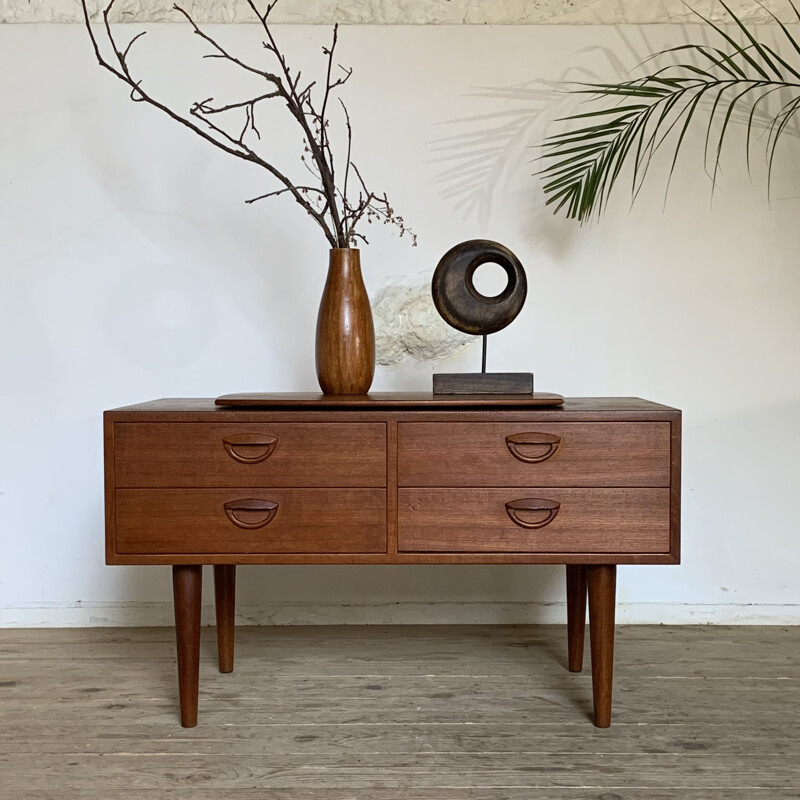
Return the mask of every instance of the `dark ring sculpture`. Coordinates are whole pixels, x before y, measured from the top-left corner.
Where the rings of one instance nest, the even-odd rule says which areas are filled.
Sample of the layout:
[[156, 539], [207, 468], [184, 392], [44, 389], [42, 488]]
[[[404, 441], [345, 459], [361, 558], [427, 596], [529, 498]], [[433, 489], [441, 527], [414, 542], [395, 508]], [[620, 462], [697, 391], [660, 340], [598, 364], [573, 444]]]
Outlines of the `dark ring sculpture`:
[[[523, 307], [527, 293], [527, 282], [525, 272], [518, 258], [506, 247], [496, 242], [478, 239], [466, 241], [455, 246], [444, 255], [437, 266], [432, 281], [432, 293], [435, 306], [445, 321], [453, 327], [467, 334], [486, 335], [503, 329], [514, 320]], [[508, 277], [508, 285], [497, 297], [487, 297], [478, 292], [473, 283], [474, 272], [481, 265], [488, 262], [496, 263], [504, 269]]]

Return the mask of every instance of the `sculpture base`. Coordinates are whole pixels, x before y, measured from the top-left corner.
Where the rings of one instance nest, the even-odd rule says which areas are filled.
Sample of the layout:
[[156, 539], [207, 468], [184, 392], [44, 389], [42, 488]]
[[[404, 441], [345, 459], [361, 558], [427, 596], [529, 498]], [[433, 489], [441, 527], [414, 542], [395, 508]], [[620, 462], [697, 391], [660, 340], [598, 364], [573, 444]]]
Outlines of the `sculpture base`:
[[433, 375], [433, 395], [486, 394], [510, 394], [533, 395], [533, 373], [439, 373]]

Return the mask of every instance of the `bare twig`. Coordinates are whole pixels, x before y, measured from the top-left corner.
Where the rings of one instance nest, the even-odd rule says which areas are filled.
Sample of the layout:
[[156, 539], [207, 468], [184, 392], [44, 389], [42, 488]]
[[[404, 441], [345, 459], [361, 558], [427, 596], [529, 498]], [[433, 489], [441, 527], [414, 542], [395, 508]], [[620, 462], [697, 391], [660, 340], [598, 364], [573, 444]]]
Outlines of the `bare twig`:
[[[133, 100], [147, 103], [224, 152], [263, 168], [280, 184], [279, 188], [247, 200], [247, 204], [288, 193], [321, 228], [331, 247], [346, 247], [366, 238], [354, 229], [363, 218], [395, 224], [402, 235], [410, 233], [401, 217], [396, 216], [386, 197], [370, 192], [351, 159], [353, 132], [349, 113], [341, 98], [337, 98], [343, 111], [346, 131], [346, 157], [344, 161], [344, 184], [338, 188], [328, 114], [330, 97], [352, 76], [352, 69], [336, 64], [334, 54], [338, 39], [338, 26], [334, 26], [331, 44], [322, 50], [327, 58], [324, 89], [313, 80], [301, 85], [301, 71], [291, 69], [268, 24], [268, 18], [278, 0], [268, 3], [263, 13], [259, 11], [254, 0], [245, 0], [265, 33], [264, 50], [277, 61], [279, 69], [272, 71], [249, 63], [225, 48], [198, 25], [187, 11], [177, 4], [173, 7], [212, 50], [202, 57], [224, 60], [266, 82], [271, 88], [251, 98], [218, 104], [211, 98], [191, 103], [186, 117], [155, 98], [130, 71], [129, 58], [133, 46], [147, 31], [140, 32], [122, 49], [117, 45], [110, 21], [110, 14], [118, 0], [109, 0], [102, 12], [103, 48], [109, 47], [114, 57], [105, 57], [88, 12], [86, 0], [81, 0], [85, 24], [98, 64], [128, 86]], [[245, 140], [251, 130], [260, 141], [261, 135], [255, 123], [255, 106], [272, 100], [281, 101], [301, 129], [304, 145], [301, 161], [318, 185], [296, 184], [284, 170], [251, 148]], [[349, 180], [351, 168], [358, 177], [361, 188], [355, 201], [349, 197]], [[229, 120], [240, 119], [239, 127], [232, 134]], [[313, 97], [321, 92], [322, 101], [318, 111]], [[334, 77], [334, 64], [343, 72]], [[244, 110], [244, 120], [239, 116]]]
[[352, 223], [348, 222], [349, 216], [349, 208], [347, 203], [349, 174], [351, 165], [352, 137], [352, 127], [348, 110], [343, 101], [339, 97], [339, 101], [345, 117], [347, 136], [346, 165], [343, 185], [341, 190], [345, 209], [343, 217], [343, 223], [345, 227], [347, 236], [352, 239]]
[[[310, 105], [310, 86], [304, 94], [304, 100], [301, 100], [296, 91], [296, 81], [292, 82], [291, 71], [278, 46], [266, 19], [277, 1], [269, 4], [263, 16], [259, 14], [254, 0], [246, 0], [247, 4], [257, 16], [266, 35], [272, 50], [278, 60], [287, 83], [291, 87], [290, 96], [293, 101], [286, 104], [288, 108], [302, 128], [313, 158], [316, 163], [324, 189], [330, 199], [329, 211], [338, 242], [338, 247], [347, 248], [347, 242], [336, 200], [336, 190], [333, 174], [333, 164], [329, 163], [328, 156], [325, 149], [316, 138], [307, 121], [304, 104]], [[322, 128], [324, 131], [324, 119]]]
[[[284, 188], [273, 191], [245, 200], [245, 204], [252, 204], [258, 201], [283, 194], [289, 191], [285, 186]], [[320, 189], [316, 187], [302, 186], [297, 186], [296, 188], [303, 193], [312, 192], [320, 194], [324, 197], [324, 192]]]
[[132, 47], [135, 42], [146, 34], [146, 31], [142, 31], [131, 39], [131, 40], [125, 49], [122, 56], [123, 60], [126, 60], [129, 53]]

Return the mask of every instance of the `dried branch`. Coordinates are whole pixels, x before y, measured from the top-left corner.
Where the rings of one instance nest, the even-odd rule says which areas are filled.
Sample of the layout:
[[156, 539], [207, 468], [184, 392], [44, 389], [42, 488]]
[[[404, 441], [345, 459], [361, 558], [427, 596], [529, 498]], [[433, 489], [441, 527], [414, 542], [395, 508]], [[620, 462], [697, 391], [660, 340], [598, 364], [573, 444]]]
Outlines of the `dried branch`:
[[[276, 86], [276, 91], [282, 96], [286, 97], [286, 92], [279, 77], [271, 73], [252, 66], [227, 52], [224, 48], [201, 29], [189, 14], [181, 6], [174, 4], [172, 9], [182, 15], [193, 28], [193, 33], [213, 47], [217, 52], [203, 56], [207, 58], [213, 57], [222, 58], [238, 66], [244, 70], [263, 78]], [[113, 0], [109, 7], [117, 1]]]
[[[245, 200], [245, 204], [252, 204], [258, 201], [283, 194], [289, 191], [285, 186], [284, 188], [273, 191]], [[296, 188], [303, 193], [312, 192], [317, 193], [324, 197], [324, 192], [320, 189], [316, 187], [302, 186], [297, 186]]]
[[343, 101], [339, 97], [339, 101], [345, 117], [347, 137], [346, 163], [344, 180], [342, 190], [342, 196], [344, 199], [345, 212], [343, 216], [343, 224], [345, 225], [346, 233], [352, 237], [353, 224], [348, 222], [349, 216], [349, 208], [347, 203], [349, 174], [351, 163], [352, 137], [352, 127], [348, 110]]
[[232, 103], [222, 106], [213, 107], [209, 105], [213, 98], [211, 98], [197, 105], [202, 106], [203, 113], [215, 114], [224, 112], [239, 108], [251, 108], [257, 103], [267, 99], [272, 99], [281, 95], [277, 92], [271, 92], [248, 100]]
[[[338, 40], [338, 24], [333, 27], [332, 42], [330, 48], [323, 48], [323, 54], [328, 56], [326, 79], [326, 86], [319, 118], [324, 121], [326, 112], [328, 100], [332, 89], [331, 77], [334, 51]], [[322, 134], [324, 143], [325, 140], [325, 132], [323, 128]]]
[[148, 32], [142, 31], [133, 37], [125, 49], [122, 56], [123, 60], [126, 60], [130, 50], [135, 42], [142, 37]]
[[[287, 103], [287, 106], [303, 130], [305, 138], [318, 169], [325, 192], [329, 199], [329, 212], [339, 242], [338, 247], [346, 248], [348, 244], [342, 225], [336, 201], [336, 189], [333, 177], [333, 164], [328, 162], [328, 153], [317, 139], [308, 124], [304, 106], [308, 105], [313, 114], [310, 99], [310, 86], [303, 94], [303, 100], [297, 95], [296, 86], [300, 76], [298, 71], [296, 82], [291, 79], [291, 72], [285, 58], [279, 49], [268, 23], [267, 19], [277, 0], [269, 4], [263, 16], [258, 13], [254, 0], [245, 0], [257, 17], [267, 37], [271, 50], [278, 60], [286, 80], [291, 88], [290, 95], [292, 102]], [[323, 119], [322, 131], [325, 128]]]
[[[245, 0], [265, 34], [264, 50], [277, 61], [278, 69], [274, 71], [249, 63], [225, 48], [198, 25], [187, 11], [178, 5], [173, 7], [212, 50], [202, 57], [223, 60], [269, 84], [270, 89], [253, 97], [232, 102], [215, 104], [212, 97], [190, 104], [187, 118], [155, 98], [130, 71], [129, 59], [133, 46], [147, 31], [139, 32], [122, 50], [117, 43], [108, 17], [118, 0], [109, 0], [102, 13], [103, 47], [109, 47], [114, 57], [106, 58], [90, 21], [86, 0], [81, 0], [85, 23], [98, 64], [128, 86], [133, 100], [147, 103], [226, 153], [261, 167], [279, 183], [281, 187], [245, 201], [250, 204], [262, 199], [289, 194], [321, 228], [331, 247], [345, 248], [366, 238], [354, 229], [363, 218], [394, 224], [399, 228], [401, 237], [409, 231], [401, 218], [394, 213], [385, 194], [381, 196], [369, 191], [351, 159], [353, 132], [349, 112], [339, 97], [346, 129], [346, 156], [343, 167], [344, 183], [337, 187], [334, 151], [330, 137], [329, 102], [335, 92], [348, 81], [354, 71], [335, 62], [335, 51], [338, 40], [338, 26], [334, 26], [331, 44], [322, 50], [327, 59], [324, 87], [318, 87], [316, 80], [301, 84], [301, 72], [290, 67], [273, 34], [267, 19], [279, 0], [268, 3], [263, 13], [259, 11], [254, 0]], [[275, 100], [282, 102], [301, 130], [304, 150], [301, 161], [318, 185], [296, 184], [285, 171], [251, 148], [246, 141], [249, 132], [262, 139], [255, 120], [255, 106]], [[356, 200], [350, 199], [348, 185], [351, 168], [358, 177], [361, 189]], [[314, 97], [321, 93], [321, 105], [316, 107]], [[236, 119], [241, 120], [234, 132], [229, 131]], [[336, 65], [342, 74], [334, 75]]]

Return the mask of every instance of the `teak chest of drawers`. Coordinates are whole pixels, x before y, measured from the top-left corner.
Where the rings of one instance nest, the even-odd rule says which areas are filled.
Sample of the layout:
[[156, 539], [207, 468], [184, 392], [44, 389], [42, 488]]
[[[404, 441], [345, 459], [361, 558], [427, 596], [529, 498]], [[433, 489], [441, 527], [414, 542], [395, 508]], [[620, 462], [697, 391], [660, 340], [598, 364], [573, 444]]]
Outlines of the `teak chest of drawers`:
[[295, 394], [260, 396], [261, 408], [228, 408], [207, 400], [160, 400], [105, 412], [106, 558], [108, 564], [172, 564], [182, 725], [194, 726], [197, 718], [202, 564], [214, 565], [220, 670], [233, 669], [235, 564], [567, 564], [568, 667], [581, 670], [588, 586], [595, 724], [610, 725], [616, 564], [679, 564], [681, 412], [637, 398], [567, 399], [562, 406], [540, 406], [541, 397], [447, 397], [418, 394], [380, 394], [346, 397]]

